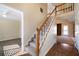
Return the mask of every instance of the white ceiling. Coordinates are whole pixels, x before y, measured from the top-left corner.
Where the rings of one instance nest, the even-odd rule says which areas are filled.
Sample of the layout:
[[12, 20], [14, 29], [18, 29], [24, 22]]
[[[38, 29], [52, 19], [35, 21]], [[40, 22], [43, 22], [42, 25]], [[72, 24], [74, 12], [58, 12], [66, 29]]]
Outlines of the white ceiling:
[[[20, 15], [16, 12], [11, 9], [6, 7], [5, 5], [1, 4], [0, 5], [0, 19], [5, 19], [16, 20], [20, 20], [19, 17], [20, 19]], [[3, 17], [2, 15], [3, 15], [4, 12], [7, 17]]]

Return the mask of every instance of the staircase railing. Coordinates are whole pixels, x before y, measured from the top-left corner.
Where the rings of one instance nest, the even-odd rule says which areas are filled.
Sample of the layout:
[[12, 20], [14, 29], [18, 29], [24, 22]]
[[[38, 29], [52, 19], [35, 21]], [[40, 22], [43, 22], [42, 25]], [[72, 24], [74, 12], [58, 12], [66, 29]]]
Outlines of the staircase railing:
[[51, 21], [52, 21], [50, 18], [52, 14], [53, 12], [54, 14], [56, 7], [48, 16], [44, 22], [43, 22], [41, 26], [37, 27], [36, 36], [36, 54], [39, 55], [40, 49], [41, 43], [40, 45], [41, 41], [44, 41], [41, 39], [47, 38], [43, 36], [47, 36], [47, 31], [50, 31], [48, 29]]
[[62, 3], [64, 4], [57, 5], [56, 8], [57, 15], [69, 12], [74, 10], [74, 3]]
[[[36, 54], [39, 55], [40, 51], [40, 47], [42, 47], [44, 43], [48, 33], [49, 33], [51, 26], [54, 20], [50, 17], [57, 17], [55, 16], [59, 14], [60, 11], [60, 14], [69, 12], [69, 11], [73, 11], [74, 9], [74, 4], [73, 3], [69, 4], [64, 3], [56, 6], [55, 7], [53, 11], [52, 11], [41, 25], [37, 27], [36, 32]], [[61, 12], [62, 12], [63, 13], [61, 13]]]

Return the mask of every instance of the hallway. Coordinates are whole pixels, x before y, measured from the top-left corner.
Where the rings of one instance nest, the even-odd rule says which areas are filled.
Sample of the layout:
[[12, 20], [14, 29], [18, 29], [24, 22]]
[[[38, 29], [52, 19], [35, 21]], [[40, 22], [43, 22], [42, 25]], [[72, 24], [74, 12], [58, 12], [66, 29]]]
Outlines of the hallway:
[[[74, 46], [73, 43], [74, 45], [74, 41], [72, 39], [71, 40], [69, 36], [67, 40], [67, 38], [66, 36], [65, 38], [64, 37], [62, 41], [62, 39], [57, 39], [57, 43], [51, 48], [47, 54], [47, 56], [78, 56], [79, 55], [77, 50]], [[66, 38], [66, 40], [64, 39]], [[59, 37], [58, 36], [58, 38], [59, 38]], [[69, 42], [69, 40], [70, 40], [70, 41]]]

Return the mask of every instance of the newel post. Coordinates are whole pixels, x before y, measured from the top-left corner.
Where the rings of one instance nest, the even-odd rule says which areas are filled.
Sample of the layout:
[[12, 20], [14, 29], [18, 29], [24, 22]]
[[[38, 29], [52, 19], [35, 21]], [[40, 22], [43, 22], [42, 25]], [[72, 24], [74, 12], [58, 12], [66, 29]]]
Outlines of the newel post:
[[36, 35], [36, 55], [39, 56], [40, 48], [40, 29], [37, 28]]

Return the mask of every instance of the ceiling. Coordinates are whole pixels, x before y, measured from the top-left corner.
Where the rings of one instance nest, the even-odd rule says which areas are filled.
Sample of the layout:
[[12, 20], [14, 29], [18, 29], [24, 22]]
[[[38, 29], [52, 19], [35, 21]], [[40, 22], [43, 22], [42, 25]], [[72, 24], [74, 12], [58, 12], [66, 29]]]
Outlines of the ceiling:
[[7, 19], [12, 20], [20, 20], [19, 17], [20, 17], [19, 14], [12, 10], [13, 9], [7, 8], [8, 7], [2, 4], [0, 4], [0, 19], [5, 19], [9, 20]]

